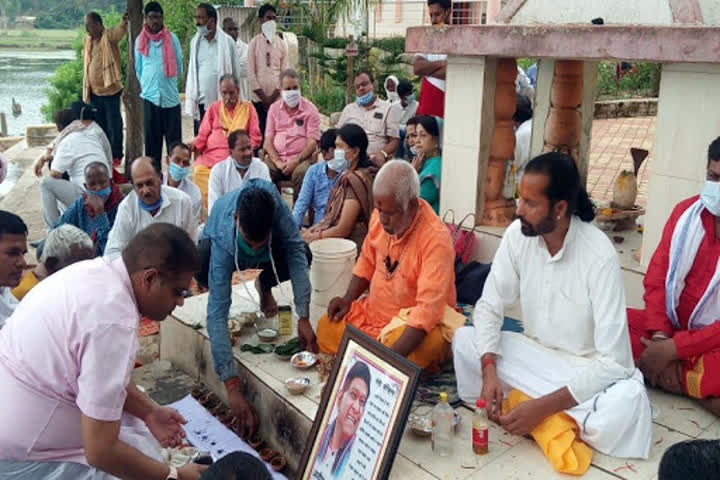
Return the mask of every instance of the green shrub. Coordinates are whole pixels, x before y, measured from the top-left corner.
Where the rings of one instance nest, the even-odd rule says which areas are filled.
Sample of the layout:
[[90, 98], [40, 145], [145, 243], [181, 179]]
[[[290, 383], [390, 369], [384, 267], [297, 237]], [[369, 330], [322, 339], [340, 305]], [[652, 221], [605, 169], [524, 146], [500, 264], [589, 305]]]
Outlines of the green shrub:
[[397, 54], [401, 54], [405, 52], [405, 37], [401, 36], [394, 36], [389, 38], [377, 39], [372, 41], [372, 46], [388, 52]]
[[598, 69], [596, 98], [602, 99], [619, 98], [644, 97], [653, 97], [658, 95], [658, 91], [660, 76], [660, 65], [656, 63], [646, 62], [638, 62], [634, 64], [636, 70], [627, 74], [621, 79], [619, 83], [616, 83], [616, 70], [617, 62], [613, 61], [600, 62]]

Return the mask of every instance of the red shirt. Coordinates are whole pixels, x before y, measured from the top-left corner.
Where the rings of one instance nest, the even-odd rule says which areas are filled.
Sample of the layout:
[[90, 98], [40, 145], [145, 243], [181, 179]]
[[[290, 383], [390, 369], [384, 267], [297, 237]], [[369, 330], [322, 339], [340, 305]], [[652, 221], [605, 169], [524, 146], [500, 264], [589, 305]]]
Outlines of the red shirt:
[[711, 350], [720, 348], [720, 321], [703, 328], [694, 330], [687, 329], [690, 316], [706, 290], [715, 272], [720, 254], [720, 239], [715, 237], [714, 216], [704, 208], [701, 214], [702, 223], [705, 230], [705, 235], [700, 245], [693, 264], [685, 280], [685, 286], [680, 296], [677, 315], [681, 330], [675, 330], [666, 314], [666, 302], [665, 285], [669, 262], [669, 252], [673, 233], [677, 223], [684, 212], [698, 200], [699, 196], [694, 196], [679, 203], [674, 209], [665, 225], [661, 239], [648, 267], [644, 282], [645, 292], [644, 296], [645, 306], [646, 329], [650, 331], [661, 330], [674, 338], [679, 357], [684, 358], [697, 356]]

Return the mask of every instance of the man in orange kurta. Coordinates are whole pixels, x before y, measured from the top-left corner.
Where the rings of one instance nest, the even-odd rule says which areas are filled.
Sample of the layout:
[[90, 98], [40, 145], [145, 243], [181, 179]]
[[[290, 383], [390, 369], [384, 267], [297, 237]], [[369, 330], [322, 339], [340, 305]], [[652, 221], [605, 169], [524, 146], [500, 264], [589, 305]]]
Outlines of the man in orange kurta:
[[[353, 278], [345, 296], [331, 300], [327, 313], [319, 321], [317, 332], [319, 348], [324, 352], [336, 354], [346, 324], [349, 323], [403, 355], [423, 369], [435, 369], [448, 357], [450, 346], [443, 332], [442, 321], [448, 307], [454, 308], [456, 304], [454, 268], [454, 251], [448, 230], [427, 202], [419, 198], [419, 183], [416, 172], [406, 161], [393, 161], [385, 164], [376, 177], [373, 190], [375, 208], [370, 221], [369, 230], [353, 272]], [[409, 314], [398, 317], [400, 310], [410, 308]], [[392, 321], [391, 332], [384, 328]], [[369, 288], [368, 296], [360, 297]]]

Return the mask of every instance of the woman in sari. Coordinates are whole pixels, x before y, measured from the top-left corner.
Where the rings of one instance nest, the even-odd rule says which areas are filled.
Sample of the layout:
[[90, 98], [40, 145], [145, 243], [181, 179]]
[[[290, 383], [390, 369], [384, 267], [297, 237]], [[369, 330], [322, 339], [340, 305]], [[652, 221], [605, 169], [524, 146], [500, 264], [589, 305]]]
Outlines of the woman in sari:
[[342, 174], [330, 191], [324, 217], [319, 223], [300, 232], [307, 243], [324, 238], [347, 238], [354, 241], [360, 249], [368, 230], [368, 225], [373, 208], [372, 193], [372, 184], [378, 168], [371, 163], [367, 153], [368, 138], [364, 130], [356, 124], [346, 124], [337, 131], [334, 155], [333, 159], [327, 162], [328, 168]]
[[237, 80], [231, 73], [221, 76], [220, 83], [220, 89], [221, 99], [211, 104], [204, 116], [197, 135], [192, 141], [190, 146], [196, 154], [193, 176], [194, 183], [200, 188], [204, 205], [207, 210], [208, 181], [211, 169], [217, 164], [229, 156], [228, 137], [230, 133], [236, 130], [245, 130], [249, 133], [253, 149], [259, 147], [262, 140], [257, 113], [251, 102], [247, 101], [241, 101], [239, 97], [239, 85]]
[[439, 207], [439, 196], [441, 181], [441, 168], [440, 127], [437, 119], [433, 116], [425, 115], [418, 118], [416, 147], [419, 153], [413, 161], [413, 165], [418, 172], [420, 181], [420, 197], [428, 202], [436, 213], [438, 213]]

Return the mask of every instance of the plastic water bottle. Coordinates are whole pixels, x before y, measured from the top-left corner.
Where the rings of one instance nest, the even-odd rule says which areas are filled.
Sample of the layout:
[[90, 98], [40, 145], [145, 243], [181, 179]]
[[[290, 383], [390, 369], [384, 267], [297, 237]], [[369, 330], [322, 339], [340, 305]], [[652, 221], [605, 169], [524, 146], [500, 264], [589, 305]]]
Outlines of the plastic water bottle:
[[448, 397], [445, 391], [440, 394], [440, 402], [434, 408], [432, 414], [432, 448], [435, 453], [441, 456], [449, 456], [451, 452], [451, 437], [454, 412], [452, 408], [447, 402]]
[[474, 453], [480, 455], [488, 454], [489, 436], [489, 427], [485, 400], [481, 398], [476, 401], [476, 407], [473, 415], [472, 436], [472, 444]]

